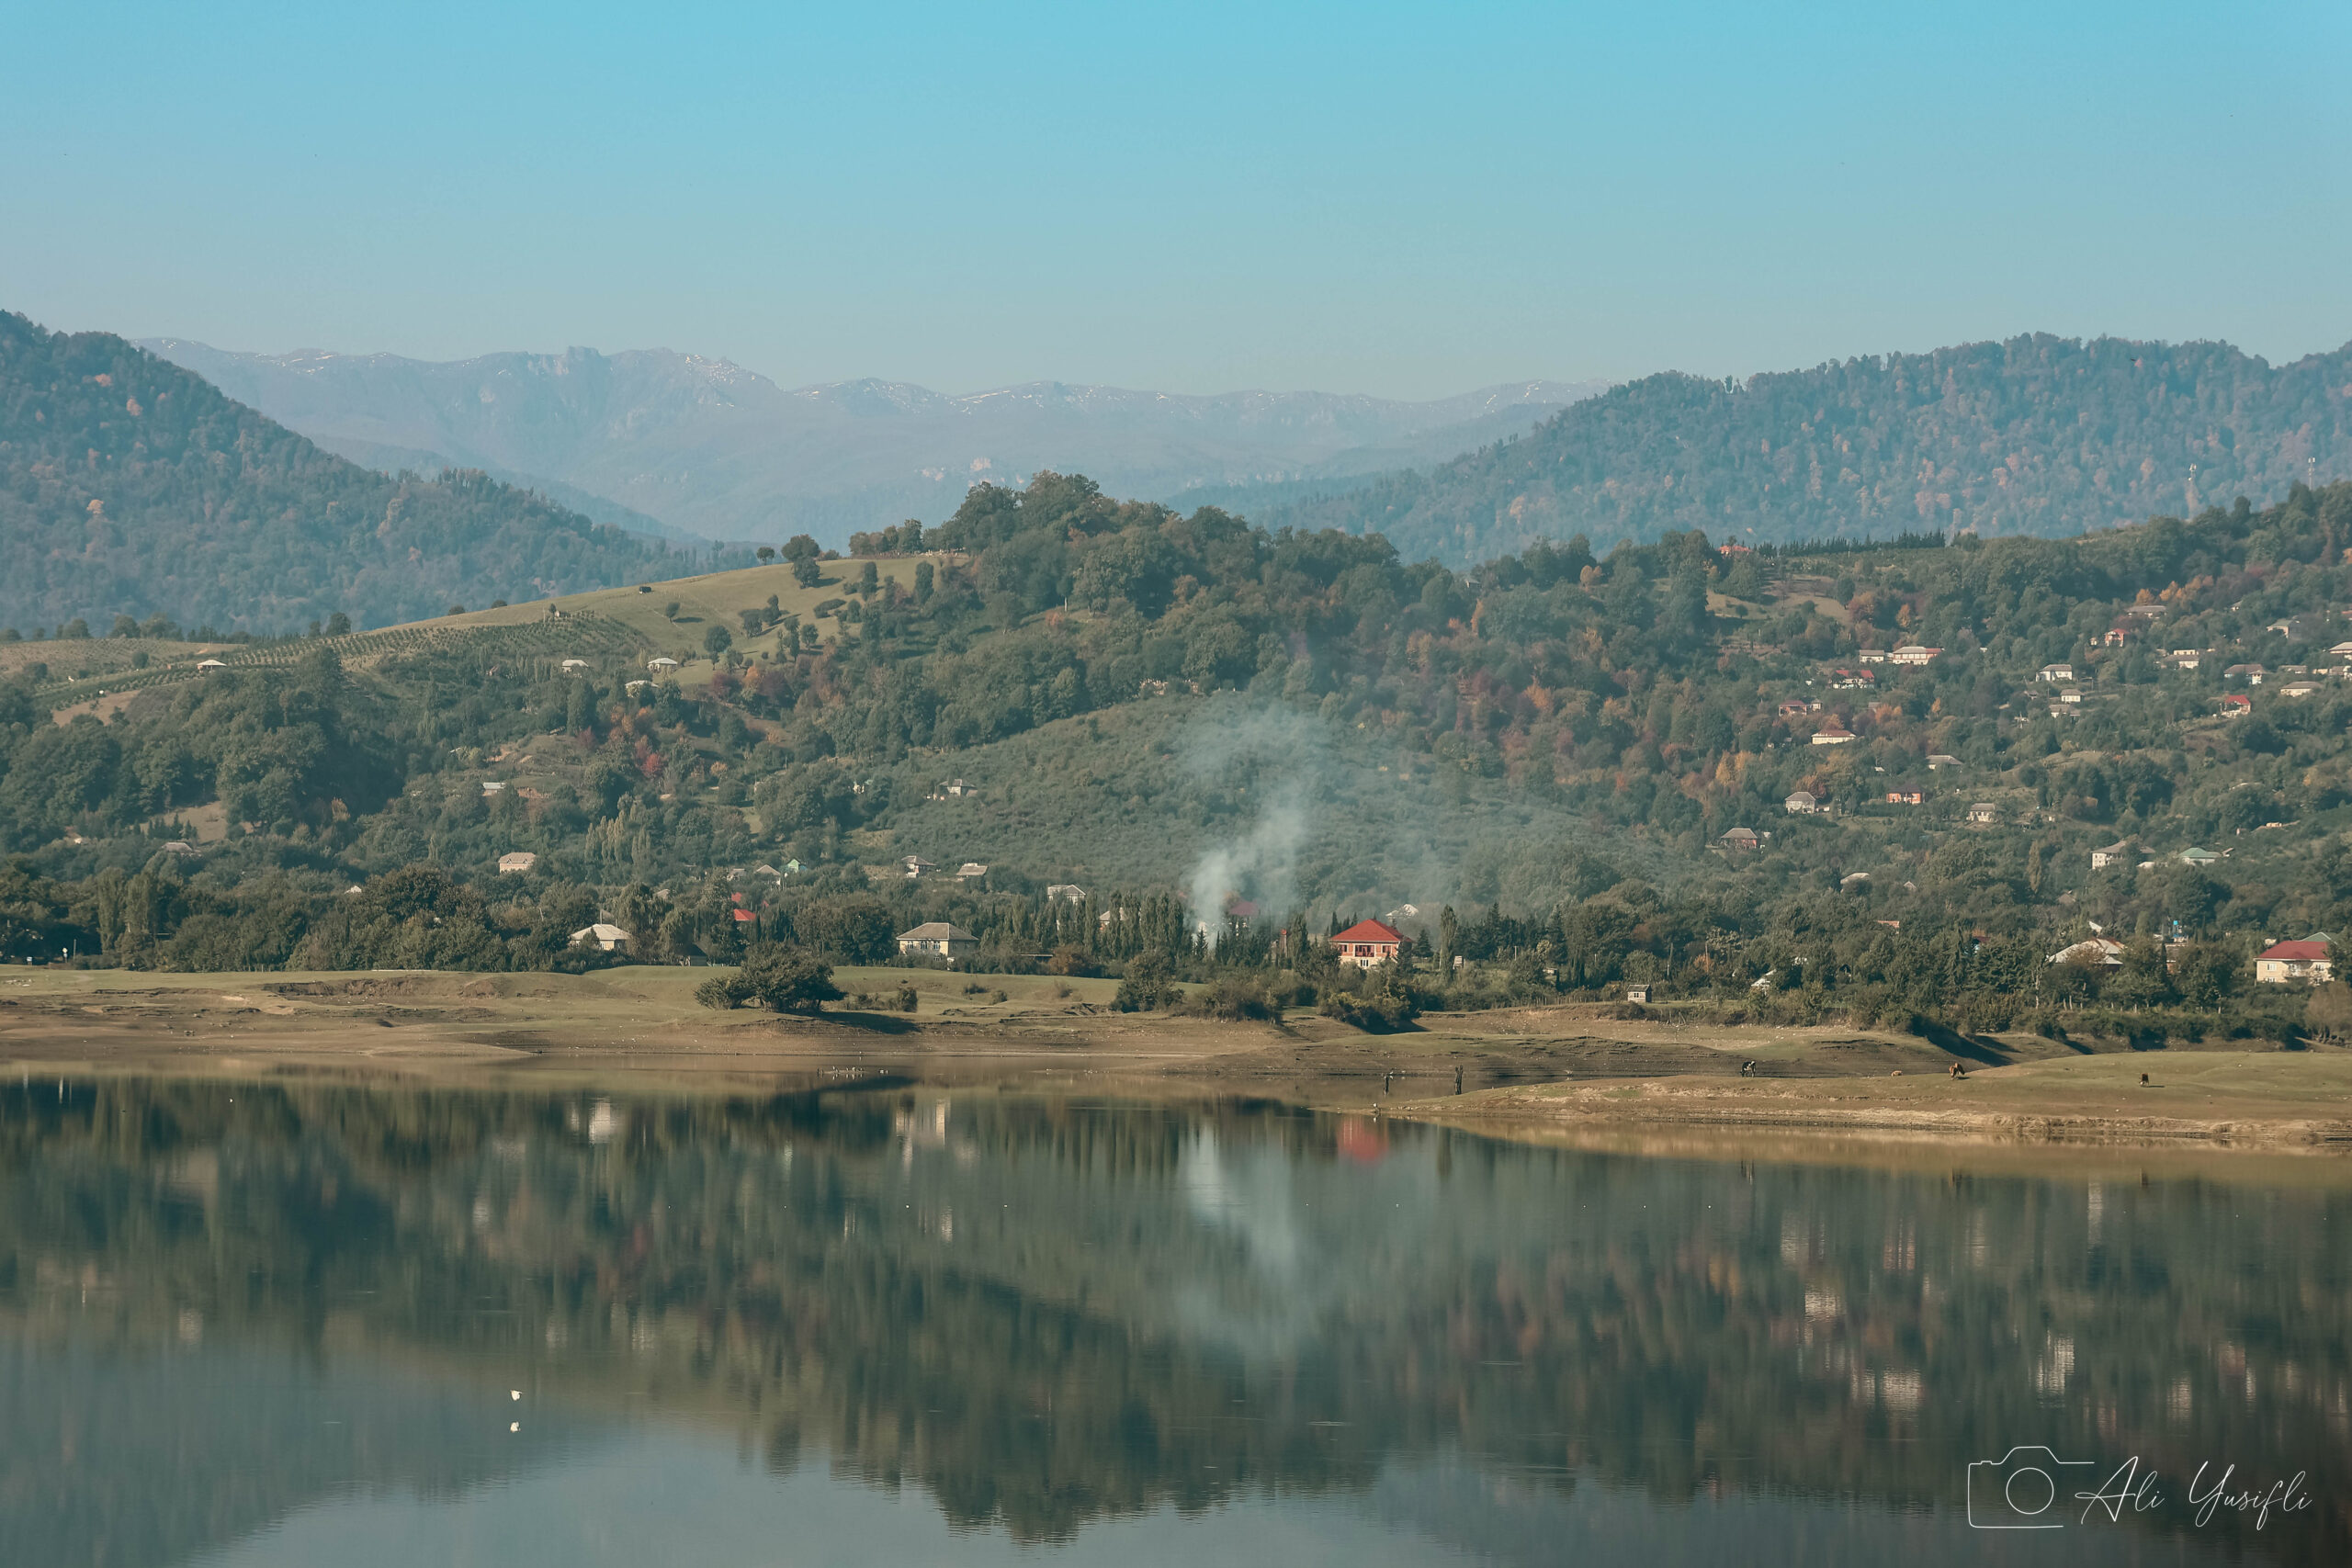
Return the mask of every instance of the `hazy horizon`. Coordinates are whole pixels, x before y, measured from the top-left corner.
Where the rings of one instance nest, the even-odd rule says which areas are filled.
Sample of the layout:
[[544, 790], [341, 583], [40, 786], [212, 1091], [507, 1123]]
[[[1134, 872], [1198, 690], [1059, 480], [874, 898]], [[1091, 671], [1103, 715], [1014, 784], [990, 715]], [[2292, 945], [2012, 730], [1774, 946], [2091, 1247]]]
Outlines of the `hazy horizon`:
[[942, 389], [1055, 380], [1209, 395], [1241, 388], [1337, 389], [1415, 401], [1512, 381], [1737, 375], [2039, 332], [2232, 344], [2277, 364], [2352, 339], [2339, 260], [2352, 246], [2352, 123], [2335, 107], [2352, 11], [2306, 3], [2207, 8], [1996, 6], [1948, 14], [1814, 6], [1783, 14], [1690, 3], [1628, 13], [1522, 5], [968, 12], [942, 6], [638, 12], [609, 6], [285, 13], [257, 6], [33, 10], [16, 29], [25, 58], [105, 65], [27, 73], [0, 106], [11, 157], [0, 165], [0, 299], [47, 324], [267, 351], [329, 344], [437, 362], [530, 346], [686, 344], [797, 388], [868, 378]]

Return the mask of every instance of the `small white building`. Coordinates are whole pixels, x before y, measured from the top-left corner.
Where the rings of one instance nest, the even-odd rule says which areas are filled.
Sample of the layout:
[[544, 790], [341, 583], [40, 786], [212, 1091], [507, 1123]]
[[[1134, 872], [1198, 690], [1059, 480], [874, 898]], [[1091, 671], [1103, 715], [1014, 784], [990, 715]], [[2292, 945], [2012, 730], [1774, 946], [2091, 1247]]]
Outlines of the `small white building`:
[[1989, 801], [1971, 804], [1966, 812], [1966, 820], [1972, 824], [1985, 825], [1997, 823], [1999, 818], [1997, 807]]
[[1811, 738], [1811, 743], [1815, 746], [1832, 746], [1852, 743], [1857, 738], [1853, 733], [1833, 723], [1815, 731]]
[[953, 961], [975, 952], [978, 945], [977, 938], [969, 931], [949, 922], [934, 921], [924, 923], [899, 935], [896, 940], [899, 951], [902, 955], [944, 957]]
[[195, 669], [200, 673], [207, 673], [226, 669], [227, 665], [223, 660], [217, 659], [209, 659], [198, 661]]
[[935, 864], [919, 856], [908, 856], [902, 861], [904, 876], [911, 881], [938, 869]]
[[2037, 679], [2044, 682], [2071, 682], [2076, 678], [2071, 663], [2054, 663], [2042, 667], [2037, 673]]
[[2137, 860], [2137, 847], [2128, 839], [2091, 851], [2090, 863], [2092, 869], [2098, 870]]
[[1940, 648], [1925, 647], [1915, 643], [1899, 646], [1889, 655], [1891, 662], [1897, 665], [1923, 666], [1932, 663], [1944, 650]]
[[1810, 791], [1798, 790], [1784, 798], [1784, 809], [1788, 814], [1796, 815], [1817, 814], [1821, 808], [1821, 801]]
[[657, 674], [673, 671], [680, 668], [679, 660], [664, 656], [658, 656], [647, 661], [647, 668]]
[[589, 660], [576, 657], [570, 657], [560, 661], [560, 668], [566, 674], [572, 674], [583, 671], [589, 668]]
[[533, 852], [510, 852], [501, 856], [497, 864], [498, 874], [524, 874], [534, 871], [538, 856]]
[[600, 921], [571, 933], [570, 945], [576, 947], [593, 947], [607, 953], [627, 953], [631, 942], [630, 932], [615, 925]]

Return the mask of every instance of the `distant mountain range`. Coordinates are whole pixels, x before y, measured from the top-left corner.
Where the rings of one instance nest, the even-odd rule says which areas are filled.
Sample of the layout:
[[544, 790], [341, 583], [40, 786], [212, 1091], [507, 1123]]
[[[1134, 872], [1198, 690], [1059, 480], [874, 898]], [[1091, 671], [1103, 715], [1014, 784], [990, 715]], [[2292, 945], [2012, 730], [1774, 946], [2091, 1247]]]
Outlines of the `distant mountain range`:
[[294, 631], [342, 611], [363, 627], [440, 615], [455, 602], [475, 606], [677, 574], [713, 558], [684, 557], [476, 472], [394, 479], [335, 456], [233, 400], [198, 376], [106, 333], [51, 333], [20, 315], [0, 312], [0, 624], [26, 632], [80, 620], [102, 637], [119, 615], [266, 633]]
[[381, 470], [476, 468], [605, 521], [642, 531], [772, 543], [801, 531], [837, 546], [854, 530], [947, 515], [975, 481], [1021, 482], [1041, 468], [1087, 472], [1110, 494], [1184, 502], [1190, 492], [1269, 482], [1334, 482], [1439, 461], [1520, 433], [1608, 384], [1532, 381], [1421, 403], [1316, 392], [1194, 396], [1042, 382], [955, 397], [903, 383], [863, 379], [790, 390], [728, 361], [660, 350], [493, 355], [446, 364], [380, 355], [233, 353], [183, 340], [156, 339], [142, 344], [332, 451]]
[[1431, 556], [1460, 566], [1581, 533], [1598, 549], [1695, 528], [1716, 539], [1762, 541], [1888, 536], [1917, 529], [2059, 536], [2165, 513], [2186, 515], [2244, 493], [2258, 503], [2283, 499], [2293, 485], [2352, 477], [2352, 345], [2276, 367], [2222, 343], [2173, 344], [2031, 335], [1920, 354], [1860, 358], [1734, 383], [1668, 373], [1634, 380], [1563, 410], [1526, 434], [1418, 471], [1393, 473], [1357, 488], [1314, 482], [1227, 490], [1216, 499], [1261, 524], [1383, 532], [1408, 559]]

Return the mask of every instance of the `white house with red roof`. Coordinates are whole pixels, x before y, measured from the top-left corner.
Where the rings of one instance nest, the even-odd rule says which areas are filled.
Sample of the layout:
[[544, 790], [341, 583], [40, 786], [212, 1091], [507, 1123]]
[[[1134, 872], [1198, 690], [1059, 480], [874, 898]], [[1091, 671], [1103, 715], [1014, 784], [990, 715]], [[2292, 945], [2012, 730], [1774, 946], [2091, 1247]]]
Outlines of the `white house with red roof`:
[[2332, 978], [2332, 943], [2324, 935], [2309, 939], [2281, 942], [2265, 950], [2255, 958], [2257, 983], [2286, 984], [2300, 981], [2325, 982]]
[[1376, 919], [1365, 919], [1330, 938], [1340, 964], [1365, 968], [1396, 961], [1405, 939], [1400, 931]]

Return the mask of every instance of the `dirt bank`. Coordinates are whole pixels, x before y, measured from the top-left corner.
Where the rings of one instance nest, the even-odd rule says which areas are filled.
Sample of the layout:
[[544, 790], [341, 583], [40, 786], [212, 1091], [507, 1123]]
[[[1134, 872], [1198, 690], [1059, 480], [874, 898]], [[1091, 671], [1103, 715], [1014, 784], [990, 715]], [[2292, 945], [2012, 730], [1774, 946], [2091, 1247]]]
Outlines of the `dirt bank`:
[[2179, 1143], [2352, 1152], [2352, 1051], [2096, 1053], [2033, 1037], [1923, 1038], [1849, 1029], [1722, 1028], [1608, 1017], [1606, 1008], [1559, 1007], [1425, 1018], [1418, 1030], [1375, 1037], [1314, 1016], [1236, 1023], [1112, 1011], [1110, 982], [850, 969], [836, 973], [842, 989], [886, 997], [911, 979], [920, 997], [913, 1014], [849, 1004], [815, 1020], [708, 1010], [692, 1000], [705, 971], [634, 966], [585, 976], [420, 973], [166, 975], [36, 969], [0, 974], [0, 1064], [27, 1073], [51, 1070], [294, 1071], [322, 1067], [407, 1074], [561, 1075], [618, 1071], [713, 1084], [832, 1068], [943, 1082], [1012, 1075], [1116, 1079], [1187, 1094], [1240, 1092], [1526, 1136], [1605, 1136], [1640, 1126], [2030, 1142]]

